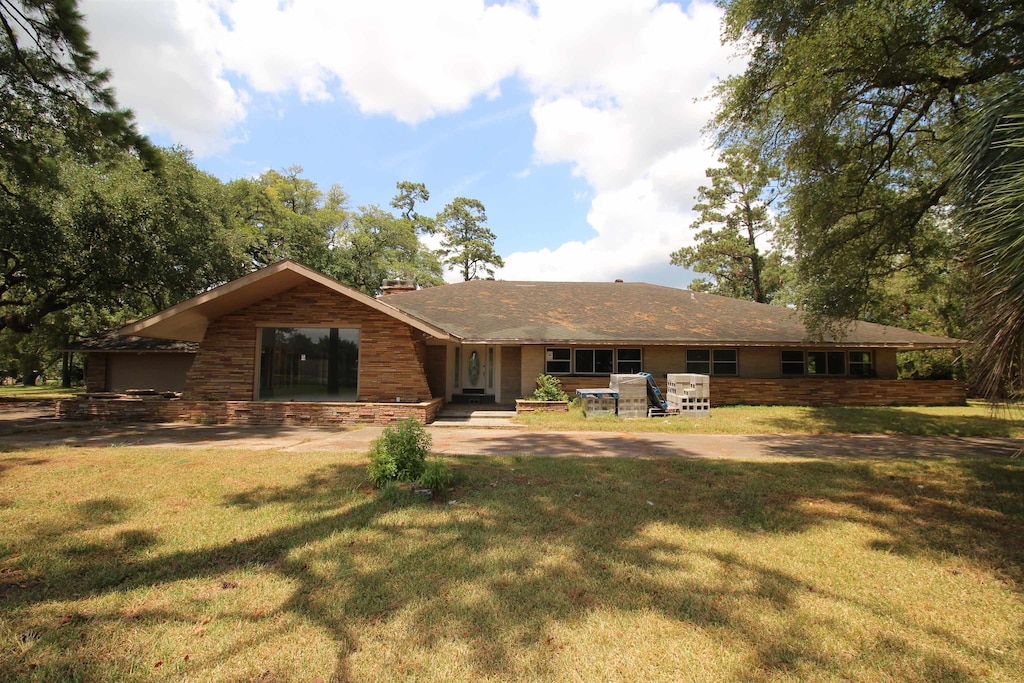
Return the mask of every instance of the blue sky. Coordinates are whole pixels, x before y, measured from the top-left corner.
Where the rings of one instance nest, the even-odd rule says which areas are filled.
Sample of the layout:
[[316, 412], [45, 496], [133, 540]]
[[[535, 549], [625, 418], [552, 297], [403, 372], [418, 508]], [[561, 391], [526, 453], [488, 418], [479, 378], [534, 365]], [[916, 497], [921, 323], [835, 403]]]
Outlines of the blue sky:
[[720, 12], [709, 3], [676, 4], [649, 0], [551, 0], [495, 2], [476, 0], [381, 0], [371, 3], [290, 0], [83, 0], [81, 7], [102, 65], [111, 69], [120, 102], [135, 111], [141, 127], [159, 144], [182, 144], [193, 150], [197, 166], [226, 180], [298, 164], [322, 189], [339, 182], [357, 205], [387, 205], [399, 180], [425, 182], [432, 195], [425, 212], [434, 213], [457, 195], [482, 200], [506, 266], [496, 275], [506, 279], [571, 280], [628, 279], [685, 287], [693, 274], [668, 264], [670, 252], [690, 242], [693, 197], [714, 157], [699, 133], [714, 105], [704, 99], [718, 78], [741, 68], [718, 42]]

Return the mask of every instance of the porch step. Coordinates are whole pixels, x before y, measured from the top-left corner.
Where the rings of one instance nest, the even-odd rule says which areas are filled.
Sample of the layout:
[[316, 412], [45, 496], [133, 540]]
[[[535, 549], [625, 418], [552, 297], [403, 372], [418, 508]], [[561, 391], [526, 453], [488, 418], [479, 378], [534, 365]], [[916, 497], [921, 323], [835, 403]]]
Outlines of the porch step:
[[493, 427], [520, 428], [524, 426], [513, 423], [512, 419], [516, 414], [515, 410], [480, 409], [476, 406], [456, 405], [449, 404], [439, 412], [431, 426], [442, 427]]

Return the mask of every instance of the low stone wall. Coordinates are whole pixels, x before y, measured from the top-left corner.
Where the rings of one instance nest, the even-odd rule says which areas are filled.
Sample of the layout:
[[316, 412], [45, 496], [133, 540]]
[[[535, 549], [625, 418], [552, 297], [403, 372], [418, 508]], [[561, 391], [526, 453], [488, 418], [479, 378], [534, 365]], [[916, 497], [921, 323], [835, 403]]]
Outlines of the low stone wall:
[[539, 401], [518, 399], [516, 402], [516, 413], [543, 412], [568, 412], [568, 401]]
[[366, 424], [386, 424], [412, 417], [423, 424], [432, 423], [445, 401], [440, 398], [414, 403], [339, 403], [315, 402], [203, 401], [153, 398], [90, 399], [68, 399], [57, 402], [56, 415], [59, 419], [76, 420], [93, 420], [113, 422], [170, 422], [181, 421], [208, 424], [221, 424], [339, 426]]
[[892, 380], [824, 378], [751, 379], [711, 377], [710, 396], [712, 406], [733, 405], [851, 406], [913, 405], [923, 406], [966, 405], [966, 388], [963, 382], [952, 380]]

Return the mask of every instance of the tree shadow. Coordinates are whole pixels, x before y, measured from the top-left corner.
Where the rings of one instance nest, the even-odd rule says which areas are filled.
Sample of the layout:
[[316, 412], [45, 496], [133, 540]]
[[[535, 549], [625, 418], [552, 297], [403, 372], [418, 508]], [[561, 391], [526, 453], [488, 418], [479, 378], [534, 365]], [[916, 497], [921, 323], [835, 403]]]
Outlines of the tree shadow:
[[[897, 552], [909, 557], [960, 554], [986, 564], [1021, 586], [1024, 578], [1024, 470], [1017, 461], [969, 459], [953, 463], [948, 484], [916, 463], [880, 471], [870, 463], [839, 461], [742, 462], [663, 459], [641, 461], [568, 457], [558, 459], [527, 457], [462, 457], [452, 461], [460, 478], [450, 497], [456, 504], [432, 503], [412, 492], [386, 496], [367, 490], [362, 465], [334, 464], [312, 472], [295, 486], [260, 485], [223, 498], [224, 509], [254, 511], [281, 505], [304, 521], [280, 524], [265, 533], [192, 551], [162, 552], [156, 531], [141, 528], [121, 532], [110, 545], [80, 544], [51, 565], [55, 570], [27, 589], [5, 592], [6, 611], [46, 601], [71, 601], [191, 579], [217, 580], [227, 571], [260, 567], [294, 586], [278, 609], [325, 629], [338, 647], [333, 680], [348, 680], [351, 656], [369, 647], [364, 626], [401, 620], [405, 640], [429, 651], [456, 637], [465, 641], [465, 664], [478, 679], [552, 674], [539, 652], [556, 626], [581, 624], [597, 611], [647, 612], [706, 631], [725, 642], [740, 643], [755, 654], [743, 679], [843, 675], [841, 665], [818, 643], [821, 631], [845, 629], [841, 615], [820, 616], [815, 624], [790, 619], [785, 630], [765, 626], [763, 614], [783, 619], [812, 597], [875, 613], [911, 634], [920, 630], [911, 617], [812, 583], [776, 566], [771, 556], [754, 560], [732, 551], [661, 537], [651, 529], [676, 529], [738, 536], [789, 538], [838, 521], [868, 526], [883, 540], [878, 552]], [[971, 673], [955, 658], [923, 648], [911, 638], [879, 634], [869, 640], [912, 672], [926, 671], [932, 680], [967, 681]], [[124, 618], [113, 613], [73, 622], [61, 630], [32, 625], [50, 656], [32, 676], [55, 677], [77, 671], [75, 639], [98, 620]], [[36, 553], [56, 553], [55, 533], [74, 533], [84, 525], [132, 522], [132, 505], [103, 496], [81, 505], [63, 529], [35, 535]], [[154, 621], [194, 619], [188, 608], [153, 610], [137, 618]], [[954, 651], [969, 651], [973, 647], [951, 630], [939, 634]], [[2, 677], [26, 676], [26, 659], [13, 659]], [[243, 640], [221, 654], [231, 656], [252, 644]], [[1011, 659], [988, 654], [989, 659], [1005, 666]]]
[[829, 433], [878, 434], [897, 434], [915, 436], [1012, 437], [1024, 427], [1024, 422], [1019, 411], [993, 411], [986, 415], [939, 415], [909, 408], [894, 409], [889, 407], [807, 407], [799, 418], [775, 417], [764, 420], [765, 427], [782, 433], [805, 431], [808, 422], [822, 425], [822, 432]]

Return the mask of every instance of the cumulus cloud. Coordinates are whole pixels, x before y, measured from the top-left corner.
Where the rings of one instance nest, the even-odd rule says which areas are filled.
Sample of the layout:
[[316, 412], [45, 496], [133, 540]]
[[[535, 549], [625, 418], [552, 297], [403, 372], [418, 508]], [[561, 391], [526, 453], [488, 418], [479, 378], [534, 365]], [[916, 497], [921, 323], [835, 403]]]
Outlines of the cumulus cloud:
[[160, 132], [180, 141], [200, 155], [215, 153], [230, 146], [237, 125], [245, 119], [248, 95], [244, 90], [236, 88], [225, 77], [215, 45], [223, 31], [211, 6], [195, 2], [112, 0], [85, 0], [81, 6], [94, 49], [99, 50], [101, 66], [112, 70], [119, 101], [133, 108], [144, 132]]
[[510, 278], [605, 279], [616, 272], [667, 262], [668, 253], [689, 241], [690, 207], [705, 168], [713, 161], [698, 134], [711, 109], [703, 99], [716, 77], [739, 69], [719, 42], [720, 10], [706, 0], [695, 0], [686, 6], [655, 0], [508, 0], [500, 4], [474, 0], [375, 0], [371, 2], [329, 2], [322, 0], [86, 0], [82, 8], [103, 66], [112, 68], [120, 101], [135, 109], [144, 130], [162, 132], [204, 155], [221, 151], [240, 135], [248, 106], [293, 93], [310, 102], [347, 98], [366, 114], [385, 115], [410, 124], [469, 107], [475, 98], [499, 98], [504, 80], [518, 77], [533, 96], [534, 164], [566, 163], [590, 185], [592, 238], [530, 253], [510, 254], [499, 276]]

